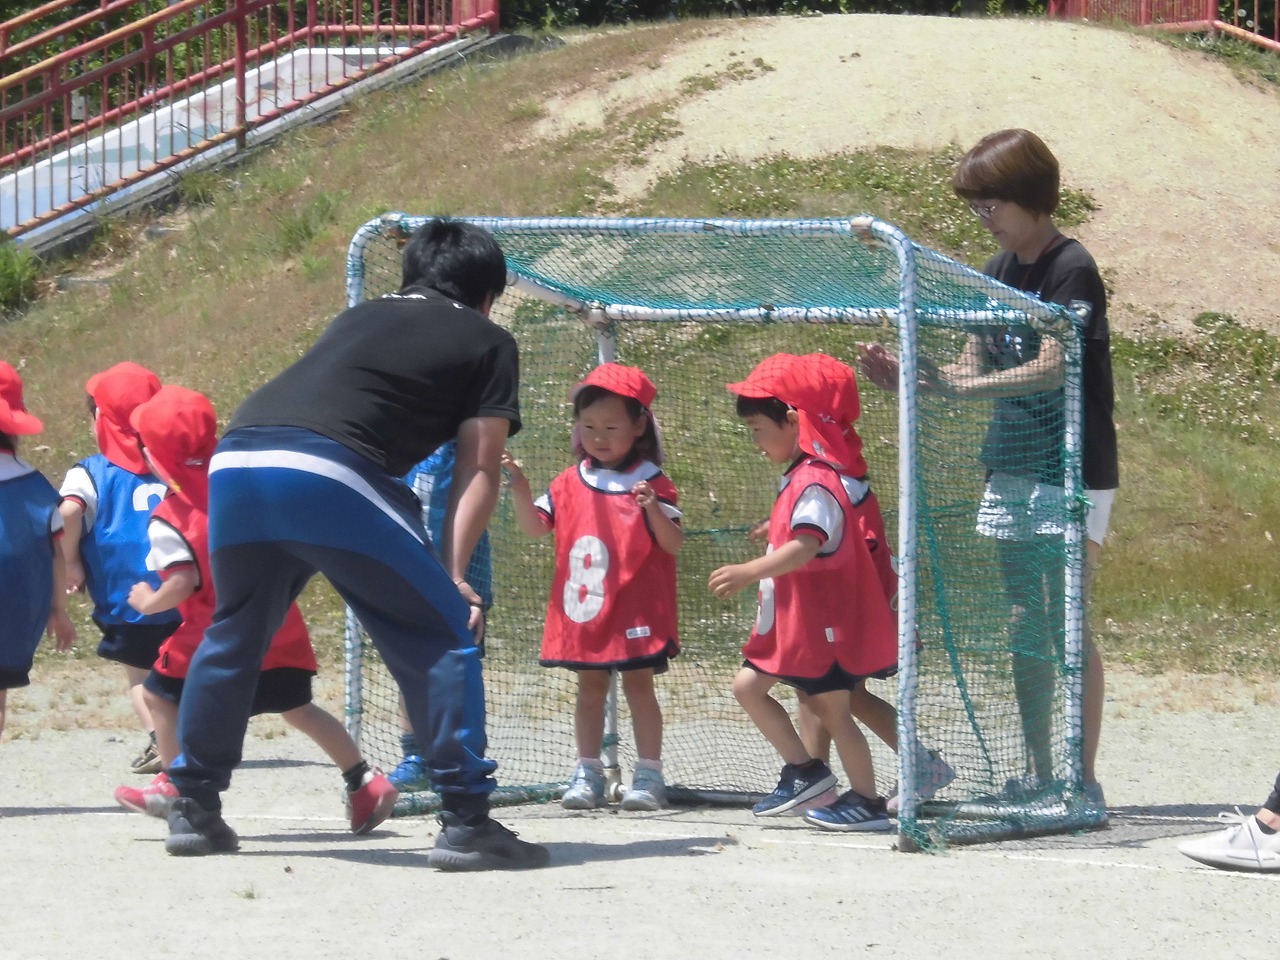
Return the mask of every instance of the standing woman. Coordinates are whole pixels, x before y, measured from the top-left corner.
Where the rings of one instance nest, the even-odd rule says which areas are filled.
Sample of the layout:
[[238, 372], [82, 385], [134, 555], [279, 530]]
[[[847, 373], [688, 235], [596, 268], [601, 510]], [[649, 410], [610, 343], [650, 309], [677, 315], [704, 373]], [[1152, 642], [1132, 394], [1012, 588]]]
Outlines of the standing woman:
[[[1032, 765], [1030, 776], [1009, 782], [1010, 792], [1031, 793], [1048, 786], [1053, 778], [1049, 713], [1053, 688], [1052, 647], [1062, 584], [1044, 576], [1040, 550], [1057, 551], [1063, 530], [1062, 393], [1064, 358], [1059, 342], [1026, 326], [992, 327], [970, 338], [962, 355], [951, 365], [922, 374], [927, 386], [938, 392], [969, 398], [992, 398], [995, 408], [981, 452], [989, 476], [977, 520], [978, 533], [996, 539], [1002, 574], [1011, 604], [1014, 680]], [[1079, 242], [1061, 235], [1052, 218], [1060, 200], [1059, 162], [1038, 135], [1023, 129], [1007, 129], [985, 136], [961, 160], [953, 176], [953, 188], [998, 242], [1002, 250], [985, 265], [985, 274], [1051, 303], [1086, 302], [1092, 310], [1083, 328], [1083, 482], [1087, 495], [1085, 593], [1090, 591], [1119, 481], [1106, 290], [1093, 258]], [[1083, 776], [1087, 798], [1100, 809], [1106, 806], [1095, 768], [1104, 699], [1103, 667], [1086, 622], [1084, 631]], [[863, 369], [880, 386], [897, 388], [897, 358], [875, 343], [861, 347]]]

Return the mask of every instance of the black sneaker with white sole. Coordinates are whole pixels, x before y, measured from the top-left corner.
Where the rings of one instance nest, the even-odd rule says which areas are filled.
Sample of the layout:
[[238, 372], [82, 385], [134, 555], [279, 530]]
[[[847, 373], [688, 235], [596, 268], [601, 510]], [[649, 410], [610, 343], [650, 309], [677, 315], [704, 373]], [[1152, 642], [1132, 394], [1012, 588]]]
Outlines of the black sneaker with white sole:
[[469, 826], [453, 812], [445, 811], [440, 814], [441, 829], [434, 848], [428, 855], [428, 865], [444, 871], [518, 870], [545, 867], [549, 862], [549, 851], [544, 846], [520, 840], [515, 833], [492, 819], [487, 819], [478, 825]]
[[752, 809], [753, 814], [761, 817], [778, 816], [807, 801], [817, 797], [836, 786], [837, 780], [825, 762], [815, 760], [803, 770], [791, 764], [784, 764], [778, 785], [773, 792], [754, 805]]
[[204, 856], [214, 854], [235, 852], [239, 847], [238, 837], [234, 831], [223, 819], [220, 812], [205, 810], [194, 798], [178, 797], [172, 801], [168, 816], [169, 832], [165, 845], [166, 852], [175, 856]]

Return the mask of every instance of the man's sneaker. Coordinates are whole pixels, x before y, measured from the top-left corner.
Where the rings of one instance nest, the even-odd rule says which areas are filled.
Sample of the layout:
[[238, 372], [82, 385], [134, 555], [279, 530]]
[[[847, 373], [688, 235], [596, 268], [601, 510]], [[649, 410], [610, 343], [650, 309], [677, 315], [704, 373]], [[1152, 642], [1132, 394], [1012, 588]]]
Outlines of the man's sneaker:
[[133, 773], [143, 775], [154, 775], [160, 773], [162, 769], [162, 762], [157, 750], [154, 740], [149, 740], [145, 748], [130, 764], [130, 768]]
[[817, 761], [807, 773], [790, 764], [784, 764], [778, 785], [773, 792], [753, 806], [753, 815], [764, 817], [780, 815], [836, 786], [837, 780], [825, 763]]
[[1179, 852], [1200, 863], [1228, 870], [1256, 872], [1280, 872], [1280, 833], [1264, 834], [1255, 816], [1241, 814], [1237, 808], [1236, 813], [1223, 812], [1218, 815], [1219, 820], [1230, 823], [1226, 829], [1214, 834], [1184, 841], [1178, 845]]
[[867, 799], [851, 789], [843, 794], [833, 803], [827, 806], [810, 810], [804, 816], [804, 822], [825, 830], [847, 832], [887, 832], [893, 829], [883, 798]]
[[[941, 790], [950, 784], [956, 777], [956, 770], [934, 751], [928, 751], [926, 759], [917, 773], [917, 802], [930, 800]], [[886, 809], [890, 815], [896, 815], [899, 810], [901, 797], [899, 789], [895, 788], [894, 793], [886, 800]]]
[[549, 852], [546, 847], [520, 840], [516, 834], [491, 818], [476, 826], [468, 826], [454, 813], [443, 811], [439, 818], [441, 829], [434, 848], [428, 855], [428, 865], [444, 871], [512, 870], [543, 867], [549, 863]]
[[173, 800], [168, 816], [169, 833], [165, 843], [166, 853], [177, 856], [204, 856], [212, 854], [234, 852], [239, 846], [237, 835], [223, 819], [220, 812], [204, 810], [194, 799], [180, 796]]
[[358, 835], [367, 833], [386, 820], [393, 810], [399, 792], [381, 770], [374, 769], [364, 772], [361, 787], [355, 791], [349, 791], [347, 799], [350, 807], [350, 817], [351, 831]]
[[569, 785], [562, 797], [561, 802], [563, 808], [574, 810], [588, 810], [606, 806], [605, 783], [603, 771], [580, 763], [575, 769]]
[[140, 789], [126, 786], [118, 787], [114, 793], [114, 799], [125, 809], [162, 819], [166, 819], [174, 801], [178, 796], [177, 788], [170, 782], [166, 773], [160, 771], [146, 787]]
[[631, 784], [621, 800], [621, 809], [628, 811], [650, 811], [662, 809], [667, 806], [667, 788], [661, 772], [650, 768], [641, 768], [635, 770]]
[[425, 759], [420, 756], [411, 754], [406, 756], [386, 778], [399, 792], [429, 791], [433, 788]]

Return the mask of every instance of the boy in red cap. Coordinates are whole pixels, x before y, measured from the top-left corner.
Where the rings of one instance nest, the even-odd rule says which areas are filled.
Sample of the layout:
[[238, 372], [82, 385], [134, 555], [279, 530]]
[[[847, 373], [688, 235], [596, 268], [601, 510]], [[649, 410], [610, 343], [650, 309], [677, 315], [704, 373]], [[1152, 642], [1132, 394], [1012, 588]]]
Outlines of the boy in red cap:
[[632, 717], [638, 758], [632, 781], [620, 804], [624, 810], [657, 810], [667, 805], [661, 758], [663, 719], [654, 688], [654, 676], [666, 671], [669, 659], [678, 654], [675, 555], [684, 542], [675, 486], [662, 471], [663, 453], [659, 431], [650, 409], [657, 389], [640, 369], [609, 362], [597, 367], [570, 391], [575, 417], [572, 438], [578, 462], [553, 480], [548, 492], [535, 502], [521, 466], [508, 452], [503, 457], [518, 521], [524, 533], [535, 538], [554, 531], [556, 561], [546, 618], [540, 663], [574, 670], [578, 677], [575, 730], [578, 761], [561, 805], [569, 809], [591, 809], [607, 805], [602, 760], [605, 704], [612, 670], [619, 670]]
[[757, 816], [778, 816], [822, 796], [837, 784], [829, 767], [806, 747], [784, 707], [769, 692], [779, 680], [797, 689], [803, 704], [833, 737], [851, 788], [830, 804], [804, 812], [806, 822], [829, 830], [884, 831], [891, 829], [884, 800], [877, 795], [872, 757], [864, 735], [850, 714], [850, 694], [868, 677], [885, 677], [897, 671], [896, 621], [888, 601], [885, 574], [868, 548], [867, 521], [858, 512], [869, 493], [860, 438], [852, 425], [860, 410], [852, 369], [821, 353], [802, 357], [779, 353], [761, 362], [744, 381], [727, 386], [737, 397], [737, 413], [751, 430], [754, 442], [770, 461], [787, 467], [770, 517], [767, 554], [746, 563], [723, 566], [710, 574], [709, 589], [723, 599], [760, 582], [758, 619], [744, 650], [745, 663], [733, 681], [734, 696], [785, 761], [777, 789], [752, 809]]
[[[148, 527], [151, 558], [163, 581], [158, 590], [145, 580], [134, 584], [127, 600], [137, 611], [148, 614], [177, 609], [182, 617], [181, 626], [165, 642], [143, 686], [155, 725], [158, 749], [166, 770], [176, 757], [178, 708], [190, 660], [213, 616], [216, 600], [211, 580], [208, 543], [209, 462], [217, 442], [215, 411], [203, 394], [168, 384], [132, 412], [131, 423], [139, 438], [147, 465], [166, 483], [169, 492], [153, 514]], [[379, 771], [371, 770], [342, 724], [312, 701], [311, 681], [316, 671], [315, 656], [302, 615], [294, 603], [266, 653], [254, 699], [252, 713], [278, 713], [293, 726], [310, 736], [337, 764], [347, 784], [353, 833], [366, 833], [389, 816], [398, 793]], [[183, 816], [182, 801], [163, 769], [145, 789], [119, 787], [114, 795], [123, 807], [159, 817]], [[201, 837], [200, 841], [232, 851], [237, 847], [236, 835], [226, 826], [215, 838]]]
[[56, 639], [58, 651], [70, 650], [76, 631], [66, 612], [61, 546], [62, 524], [56, 491], [40, 472], [17, 456], [17, 437], [41, 433], [44, 423], [28, 412], [24, 404], [22, 380], [10, 363], [0, 361], [0, 735], [5, 727], [8, 689], [29, 685], [34, 653], [46, 628]]
[[94, 604], [93, 619], [103, 634], [97, 654], [124, 666], [131, 705], [149, 740], [130, 766], [134, 773], [154, 774], [160, 771], [154, 728], [141, 685], [162, 644], [181, 622], [176, 612], [170, 611], [146, 617], [129, 607], [127, 595], [133, 584], [144, 579], [157, 588], [161, 581], [147, 566], [147, 523], [151, 512], [165, 494], [165, 485], [150, 472], [139, 451], [137, 437], [128, 420], [134, 409], [161, 389], [160, 379], [147, 368], [126, 360], [90, 377], [86, 387], [99, 453], [77, 463], [67, 473], [60, 491], [62, 498], [59, 508], [65, 527], [66, 584], [71, 593], [86, 589]]

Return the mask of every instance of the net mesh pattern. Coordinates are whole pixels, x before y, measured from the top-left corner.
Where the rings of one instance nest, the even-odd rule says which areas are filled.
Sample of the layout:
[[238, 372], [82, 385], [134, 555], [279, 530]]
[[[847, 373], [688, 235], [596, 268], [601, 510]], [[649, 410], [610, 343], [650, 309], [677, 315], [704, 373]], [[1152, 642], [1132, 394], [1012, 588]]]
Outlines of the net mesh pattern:
[[[918, 366], [951, 364], [975, 339], [991, 334], [1054, 337], [1066, 353], [1066, 388], [1039, 395], [1025, 444], [1050, 462], [1043, 471], [1057, 483], [1056, 531], [1007, 542], [979, 534], [976, 521], [994, 456], [985, 444], [995, 402], [912, 390], [908, 398], [863, 382], [858, 429], [900, 568], [901, 673], [867, 688], [900, 709], [900, 754], [869, 733], [881, 793], [905, 786], [899, 836], [909, 847], [1089, 826], [1099, 818], [1083, 801], [1079, 773], [1080, 536], [1085, 507], [1069, 423], [1079, 383], [1078, 350], [1069, 311], [1041, 303], [927, 249], [877, 221], [483, 220], [502, 245], [514, 285], [492, 313], [520, 342], [523, 429], [510, 443], [537, 495], [572, 461], [568, 389], [604, 357], [645, 369], [659, 389], [653, 408], [665, 434], [666, 470], [678, 487], [686, 540], [677, 560], [682, 652], [655, 682], [665, 721], [664, 771], [677, 799], [745, 801], [774, 788], [780, 761], [734, 700], [729, 686], [755, 615], [755, 592], [719, 601], [705, 587], [711, 569], [758, 555], [746, 532], [768, 516], [778, 485], [778, 469], [756, 453], [725, 388], [769, 354], [824, 352], [855, 365], [858, 342], [878, 341]], [[500, 800], [553, 799], [574, 766], [574, 675], [538, 666], [542, 624], [552, 575], [552, 538], [524, 538], [505, 493], [490, 524], [495, 602], [488, 621], [485, 668], [491, 756], [499, 761]], [[370, 760], [390, 769], [400, 760], [396, 691], [373, 646], [356, 628], [348, 636], [348, 713]], [[391, 213], [364, 226], [353, 241], [348, 280], [350, 303], [391, 293], [400, 285], [400, 245], [423, 218]], [[1056, 485], [1030, 483], [1002, 490], [1008, 510], [1033, 516]], [[615, 748], [623, 782], [635, 760], [625, 697], [618, 696]], [[431, 810], [433, 797], [404, 797], [401, 812]], [[931, 798], [945, 763], [956, 777]], [[795, 712], [790, 688], [778, 685], [774, 695]], [[902, 437], [913, 454], [900, 478]], [[1040, 779], [1025, 776], [1040, 761]]]

